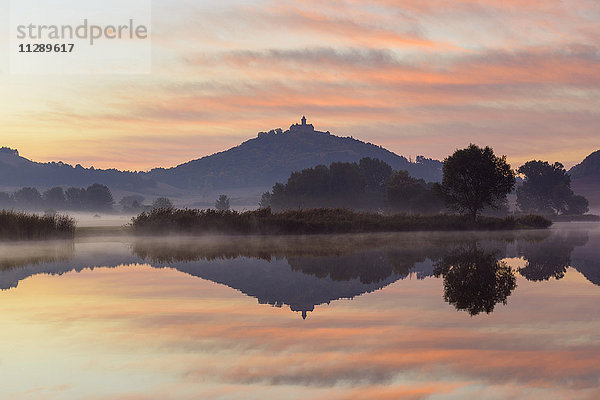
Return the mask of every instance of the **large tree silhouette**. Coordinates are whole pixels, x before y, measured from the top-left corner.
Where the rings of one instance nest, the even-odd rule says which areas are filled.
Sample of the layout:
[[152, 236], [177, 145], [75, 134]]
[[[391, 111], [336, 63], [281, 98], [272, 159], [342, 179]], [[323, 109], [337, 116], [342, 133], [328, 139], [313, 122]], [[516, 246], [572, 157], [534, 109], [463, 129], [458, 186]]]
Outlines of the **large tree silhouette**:
[[545, 161], [529, 161], [518, 169], [518, 173], [522, 174], [525, 178], [525, 182], [517, 189], [517, 204], [522, 211], [529, 212], [535, 212], [549, 214], [569, 213], [570, 214], [585, 214], [588, 210], [588, 201], [582, 196], [578, 196], [574, 194], [570, 187], [571, 179], [561, 163], [550, 164]]
[[499, 208], [515, 185], [515, 174], [507, 162], [505, 156], [497, 157], [490, 147], [480, 148], [472, 143], [468, 148], [459, 150], [444, 160], [443, 173], [443, 179], [441, 185], [436, 185], [436, 191], [444, 200], [448, 207], [469, 215], [475, 220], [479, 212], [486, 207]]

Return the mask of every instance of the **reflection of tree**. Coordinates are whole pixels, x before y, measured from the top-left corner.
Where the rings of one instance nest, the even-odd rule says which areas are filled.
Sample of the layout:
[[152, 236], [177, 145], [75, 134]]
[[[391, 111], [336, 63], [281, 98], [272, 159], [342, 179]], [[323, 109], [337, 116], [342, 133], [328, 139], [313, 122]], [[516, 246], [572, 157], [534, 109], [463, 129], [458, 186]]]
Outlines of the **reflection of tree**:
[[284, 258], [288, 261], [293, 271], [297, 271], [320, 278], [330, 278], [336, 281], [346, 281], [357, 279], [366, 284], [375, 283], [385, 280], [394, 274], [406, 278], [417, 263], [421, 263], [427, 260], [440, 260], [449, 247], [459, 246], [476, 240], [481, 249], [505, 254], [506, 245], [519, 237], [531, 240], [539, 240], [540, 233], [532, 232], [492, 232], [486, 240], [478, 240], [479, 233], [463, 233], [459, 235], [446, 233], [414, 234], [321, 235], [303, 236], [245, 237], [213, 237], [165, 240], [158, 241], [150, 239], [139, 240], [134, 243], [133, 248], [134, 253], [143, 259], [155, 263], [171, 264], [179, 262], [210, 261], [214, 260], [235, 259], [241, 257], [261, 259], [267, 261]]
[[240, 257], [261, 259], [267, 261], [285, 258], [293, 271], [297, 271], [320, 278], [328, 278], [339, 282], [357, 279], [364, 284], [373, 284], [381, 282], [395, 275], [396, 279], [406, 277], [418, 262], [441, 257], [448, 242], [456, 243], [456, 237], [445, 234], [423, 236], [416, 234], [369, 234], [361, 235], [281, 236], [277, 237], [230, 237], [224, 238], [214, 237], [166, 240], [162, 241], [148, 240], [138, 240], [133, 245], [133, 252], [142, 259], [150, 262], [170, 265], [180, 262], [210, 261], [235, 259]]
[[149, 240], [138, 240], [133, 245], [133, 253], [153, 264], [168, 265], [182, 272], [228, 286], [258, 299], [259, 303], [270, 304], [276, 306], [289, 305], [291, 310], [302, 313], [304, 319], [317, 305], [343, 298], [351, 298], [380, 289], [406, 276], [417, 261], [424, 261], [429, 253], [439, 252], [440, 243], [453, 236], [443, 235], [438, 240], [414, 234], [280, 236], [268, 237], [213, 237], [178, 239], [174, 238], [163, 241]]
[[314, 257], [327, 259], [344, 257], [358, 253], [366, 253], [377, 250], [388, 252], [391, 264], [408, 264], [415, 258], [421, 261], [430, 254], [439, 254], [441, 248], [449, 242], [456, 243], [456, 239], [450, 235], [432, 234], [426, 237], [415, 234], [383, 234], [283, 236], [245, 237], [207, 237], [203, 238], [141, 239], [134, 242], [132, 248], [133, 253], [143, 259], [155, 263], [166, 263], [221, 260], [243, 257], [263, 259], [268, 261], [274, 258]]
[[565, 234], [556, 233], [541, 243], [533, 243], [525, 241], [519, 242], [518, 251], [526, 261], [525, 267], [518, 269], [519, 273], [528, 280], [535, 281], [547, 280], [551, 278], [559, 279], [563, 278], [567, 268], [571, 265], [571, 254], [575, 247], [584, 246], [588, 240], [587, 232], [578, 231]]
[[[142, 240], [135, 242], [133, 249], [135, 254], [154, 263], [169, 264], [182, 262], [191, 266], [177, 265], [177, 269], [237, 288], [243, 292], [274, 304], [284, 303], [305, 311], [314, 305], [345, 296], [340, 289], [352, 287], [351, 296], [382, 287], [415, 271], [415, 265], [430, 260], [435, 263], [435, 275], [444, 279], [444, 299], [458, 309], [467, 311], [472, 315], [492, 312], [499, 302], [505, 303], [517, 285], [514, 270], [499, 260], [509, 254], [509, 245], [514, 242], [519, 249], [528, 251], [547, 243], [551, 246], [552, 233], [548, 231], [521, 231], [517, 232], [468, 233], [387, 234], [256, 237], [214, 237], [152, 241]], [[254, 257], [268, 262], [255, 269], [243, 268], [232, 273], [221, 271], [221, 264], [213, 265], [210, 261]], [[268, 264], [276, 264], [275, 260], [285, 260], [293, 273], [301, 272], [303, 276], [291, 274], [284, 268], [265, 273]], [[423, 277], [431, 275], [431, 264], [427, 264], [421, 272]], [[273, 271], [283, 274], [276, 279], [269, 279]], [[199, 266], [194, 266], [193, 261], [209, 261]]]
[[321, 278], [328, 277], [335, 281], [346, 281], [358, 278], [362, 283], [367, 284], [376, 283], [384, 280], [394, 274], [402, 277], [406, 277], [416, 262], [425, 260], [426, 256], [424, 252], [417, 258], [407, 254], [403, 254], [404, 257], [398, 257], [399, 250], [393, 251], [374, 250], [374, 251], [356, 253], [344, 256], [332, 257], [289, 257], [288, 261], [292, 269]]
[[459, 310], [467, 310], [472, 317], [482, 312], [491, 313], [494, 309], [496, 304], [501, 302], [506, 305], [507, 299], [516, 287], [516, 279], [512, 268], [504, 262], [499, 261], [495, 253], [485, 251], [478, 248], [475, 242], [471, 246], [458, 248], [442, 258], [437, 264], [434, 272], [437, 277], [442, 276], [444, 280], [444, 299]]

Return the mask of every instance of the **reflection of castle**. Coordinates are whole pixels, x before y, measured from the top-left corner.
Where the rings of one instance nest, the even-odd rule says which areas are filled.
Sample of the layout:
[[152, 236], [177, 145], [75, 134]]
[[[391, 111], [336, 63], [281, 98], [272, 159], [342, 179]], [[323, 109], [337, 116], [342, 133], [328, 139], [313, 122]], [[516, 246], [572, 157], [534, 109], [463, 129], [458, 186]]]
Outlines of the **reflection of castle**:
[[290, 305], [290, 309], [295, 312], [301, 312], [302, 318], [306, 319], [308, 315], [308, 312], [310, 312], [314, 311], [314, 305], [303, 305], [293, 304], [295, 305]]

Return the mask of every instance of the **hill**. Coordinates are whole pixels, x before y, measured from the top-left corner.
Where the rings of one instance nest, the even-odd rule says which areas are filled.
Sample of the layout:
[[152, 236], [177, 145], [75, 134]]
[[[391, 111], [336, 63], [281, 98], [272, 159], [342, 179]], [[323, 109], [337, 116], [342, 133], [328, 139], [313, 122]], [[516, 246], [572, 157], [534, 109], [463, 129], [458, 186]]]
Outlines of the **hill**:
[[74, 166], [61, 162], [37, 163], [20, 156], [17, 150], [4, 147], [0, 149], [0, 187], [21, 187], [30, 186], [42, 188], [56, 186], [86, 186], [96, 183], [101, 183], [113, 188], [137, 192], [156, 187], [157, 183], [140, 173], [135, 172], [121, 171], [114, 169], [105, 170], [92, 168], [83, 168], [80, 164]]
[[219, 188], [260, 187], [269, 188], [276, 182], [285, 182], [292, 172], [322, 164], [327, 166], [333, 162], [356, 162], [365, 157], [376, 158], [386, 162], [396, 170], [407, 170], [411, 176], [429, 181], [440, 181], [442, 162], [418, 156], [415, 163], [382, 147], [349, 137], [339, 137], [326, 132], [317, 131], [303, 119], [302, 124], [294, 124], [287, 130], [276, 129], [269, 132], [260, 132], [257, 137], [229, 150], [189, 162], [170, 169], [154, 169], [147, 175], [158, 181], [162, 181], [179, 188]]
[[581, 163], [576, 165], [570, 169], [569, 173], [573, 180], [587, 178], [595, 178], [600, 179], [600, 150], [597, 150], [585, 158]]
[[441, 180], [441, 162], [420, 157], [414, 163], [382, 147], [349, 137], [339, 137], [326, 132], [317, 131], [304, 119], [302, 124], [294, 124], [285, 132], [280, 129], [259, 133], [257, 137], [228, 150], [188, 162], [169, 169], [160, 168], [145, 172], [135, 172], [106, 169], [85, 168], [79, 165], [74, 166], [61, 162], [37, 163], [20, 156], [18, 151], [4, 147], [0, 149], [0, 187], [20, 187], [31, 186], [42, 188], [57, 186], [67, 186], [84, 187], [98, 182], [121, 192], [173, 196], [177, 197], [192, 194], [212, 195], [218, 191], [233, 190], [260, 195], [261, 191], [269, 190], [276, 182], [285, 182], [292, 172], [322, 164], [328, 165], [334, 162], [355, 162], [365, 157], [377, 158], [387, 163], [397, 170], [407, 170], [412, 176], [431, 181]]
[[588, 156], [579, 164], [570, 169], [569, 173], [572, 179], [572, 183], [571, 186], [575, 193], [585, 196], [588, 200], [590, 204], [590, 209], [596, 212], [600, 211], [600, 150], [597, 150]]

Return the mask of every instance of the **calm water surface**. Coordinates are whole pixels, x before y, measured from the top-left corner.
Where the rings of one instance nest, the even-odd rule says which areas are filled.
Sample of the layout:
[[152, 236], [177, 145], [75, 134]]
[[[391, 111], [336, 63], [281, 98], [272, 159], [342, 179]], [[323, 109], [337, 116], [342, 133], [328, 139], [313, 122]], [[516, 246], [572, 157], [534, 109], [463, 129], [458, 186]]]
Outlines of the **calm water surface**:
[[405, 399], [600, 399], [600, 226], [596, 224], [557, 224], [548, 232], [463, 234], [447, 233], [258, 238], [208, 238], [156, 240], [127, 238], [86, 238], [71, 242], [0, 245], [0, 399]]

